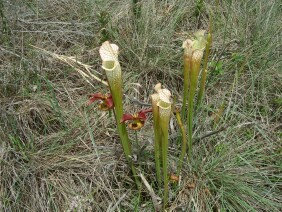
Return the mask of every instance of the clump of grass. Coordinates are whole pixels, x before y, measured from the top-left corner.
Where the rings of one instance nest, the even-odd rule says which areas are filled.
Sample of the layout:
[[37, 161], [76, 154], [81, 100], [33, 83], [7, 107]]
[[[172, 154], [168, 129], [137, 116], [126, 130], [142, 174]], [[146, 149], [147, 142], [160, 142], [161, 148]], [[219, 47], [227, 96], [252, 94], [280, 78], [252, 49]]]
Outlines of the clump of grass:
[[[220, 149], [207, 154], [200, 145], [196, 149], [199, 154], [194, 159], [193, 165], [196, 171], [192, 174], [189, 174], [187, 178], [183, 180], [183, 189], [179, 192], [174, 204], [186, 211], [191, 208], [197, 210], [203, 210], [207, 211], [212, 210], [263, 210], [267, 208], [274, 211], [278, 211], [280, 207], [279, 186], [281, 183], [277, 172], [269, 171], [273, 169], [276, 170], [280, 169], [278, 164], [273, 164], [273, 161], [278, 159], [279, 156], [273, 152], [265, 153], [269, 147], [264, 146], [264, 141], [247, 140], [234, 143], [222, 142], [216, 146], [222, 145]], [[219, 138], [224, 135], [222, 134]]]

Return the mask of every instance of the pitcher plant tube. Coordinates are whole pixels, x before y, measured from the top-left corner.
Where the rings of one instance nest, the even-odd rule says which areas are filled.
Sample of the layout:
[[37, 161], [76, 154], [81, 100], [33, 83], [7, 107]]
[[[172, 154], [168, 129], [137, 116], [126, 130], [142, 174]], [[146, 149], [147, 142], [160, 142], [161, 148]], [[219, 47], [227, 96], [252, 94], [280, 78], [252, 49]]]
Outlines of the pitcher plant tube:
[[152, 105], [153, 119], [154, 139], [154, 148], [155, 160], [155, 164], [157, 179], [158, 185], [161, 186], [162, 179], [161, 176], [161, 137], [161, 133], [159, 119], [159, 109], [157, 104], [159, 100], [159, 96], [158, 93], [155, 93], [150, 96], [151, 101]]
[[189, 86], [188, 107], [188, 118], [187, 122], [188, 134], [188, 154], [190, 160], [192, 153], [192, 136], [193, 120], [194, 102], [194, 98], [197, 86], [198, 78], [200, 70], [201, 61], [203, 56], [203, 52], [205, 48], [206, 42], [205, 36], [205, 32], [204, 30], [200, 30], [195, 33], [195, 39], [192, 40], [188, 39], [184, 41], [183, 45], [185, 57], [189, 58], [190, 65], [189, 68]]
[[187, 48], [187, 46], [191, 46], [192, 45], [192, 41], [189, 39], [188, 39], [184, 42], [183, 43], [184, 52], [183, 59], [183, 67], [184, 65], [183, 72], [184, 79], [183, 92], [183, 97], [182, 110], [181, 114], [182, 120], [186, 120], [186, 114], [187, 108], [186, 104], [188, 96], [189, 86], [189, 81], [190, 77], [189, 76], [191, 68], [192, 51], [191, 48]]
[[110, 44], [109, 41], [105, 41], [102, 45], [99, 50], [100, 56], [102, 60], [102, 68], [105, 70], [107, 78], [113, 101], [115, 106], [114, 111], [118, 131], [125, 156], [127, 160], [131, 167], [132, 172], [135, 178], [138, 187], [141, 184], [137, 176], [136, 170], [131, 160], [132, 150], [131, 143], [129, 139], [127, 130], [125, 124], [120, 122], [122, 118], [123, 114], [122, 91], [122, 81], [121, 68], [118, 59], [118, 51], [119, 47], [115, 44]]
[[158, 120], [160, 128], [160, 137], [162, 149], [162, 166], [163, 176], [164, 188], [163, 205], [163, 209], [164, 211], [168, 201], [168, 184], [169, 180], [168, 175], [168, 138], [169, 138], [168, 134], [169, 128], [169, 124], [171, 113], [172, 103], [170, 99], [171, 97], [171, 93], [169, 90], [165, 89], [161, 89], [161, 84], [157, 84], [155, 87], [156, 92], [159, 96], [159, 100], [157, 104], [158, 108]]

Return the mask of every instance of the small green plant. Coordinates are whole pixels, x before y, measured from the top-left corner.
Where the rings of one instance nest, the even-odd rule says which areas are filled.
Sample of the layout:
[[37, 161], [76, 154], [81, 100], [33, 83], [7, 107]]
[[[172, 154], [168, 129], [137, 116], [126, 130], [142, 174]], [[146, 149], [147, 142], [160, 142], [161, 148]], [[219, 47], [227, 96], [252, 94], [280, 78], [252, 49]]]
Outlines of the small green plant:
[[223, 65], [223, 61], [221, 60], [217, 61], [212, 61], [210, 62], [210, 66], [213, 71], [213, 74], [216, 75], [222, 75], [224, 72]]
[[204, 1], [202, 0], [197, 0], [196, 5], [196, 6], [194, 14], [196, 17], [200, 17], [198, 16], [203, 12], [204, 6]]
[[102, 43], [110, 39], [110, 35], [108, 29], [107, 31], [107, 26], [109, 22], [110, 19], [109, 16], [108, 12], [104, 11], [101, 11], [98, 15], [98, 20], [100, 27], [100, 42]]
[[246, 58], [243, 54], [237, 53], [233, 53], [232, 56], [231, 60], [235, 62], [242, 63], [244, 62]]
[[132, 6], [133, 4], [132, 8], [133, 6], [133, 12], [135, 19], [138, 19], [140, 17], [141, 13], [141, 8], [139, 0], [132, 0]]

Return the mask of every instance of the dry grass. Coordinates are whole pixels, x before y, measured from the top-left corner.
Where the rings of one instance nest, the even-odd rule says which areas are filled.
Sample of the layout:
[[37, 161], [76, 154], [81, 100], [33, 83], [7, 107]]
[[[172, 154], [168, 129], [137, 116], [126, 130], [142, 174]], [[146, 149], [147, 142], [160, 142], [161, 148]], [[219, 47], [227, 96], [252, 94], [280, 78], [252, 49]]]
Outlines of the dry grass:
[[[86, 107], [87, 95], [101, 90], [106, 93], [106, 87], [97, 81], [86, 82], [74, 68], [31, 46], [35, 46], [60, 55], [71, 56], [90, 66], [96, 76], [104, 80], [97, 49], [106, 36], [121, 47], [121, 63], [123, 70], [126, 112], [137, 110], [141, 107], [131, 103], [133, 98], [146, 102], [154, 84], [159, 81], [172, 90], [181, 103], [182, 87], [182, 53], [181, 42], [196, 29], [207, 27], [209, 9], [214, 12], [214, 39], [212, 65], [204, 105], [197, 113], [194, 138], [198, 138], [210, 131], [225, 129], [215, 135], [196, 141], [193, 164], [185, 164], [179, 186], [171, 186], [170, 199], [170, 210], [214, 211], [281, 211], [282, 174], [281, 125], [282, 100], [281, 69], [281, 6], [279, 1], [219, 1], [218, 5], [212, 1], [206, 1], [198, 17], [195, 12], [197, 6], [191, 1], [178, 0], [166, 1], [149, 0], [142, 3], [140, 19], [134, 21], [131, 8], [131, 1], [100, 1], [74, 0], [54, 1], [28, 0], [0, 1], [1, 30], [0, 43], [0, 211], [153, 211], [153, 204], [150, 196], [145, 188], [137, 192], [122, 153], [112, 116]], [[138, 163], [158, 196], [162, 194], [156, 188], [153, 154], [151, 118], [138, 136], [145, 149], [139, 157]], [[170, 146], [170, 170], [175, 172], [179, 147], [177, 141], [177, 128], [172, 120]], [[213, 120], [222, 104], [224, 111], [217, 122]]]

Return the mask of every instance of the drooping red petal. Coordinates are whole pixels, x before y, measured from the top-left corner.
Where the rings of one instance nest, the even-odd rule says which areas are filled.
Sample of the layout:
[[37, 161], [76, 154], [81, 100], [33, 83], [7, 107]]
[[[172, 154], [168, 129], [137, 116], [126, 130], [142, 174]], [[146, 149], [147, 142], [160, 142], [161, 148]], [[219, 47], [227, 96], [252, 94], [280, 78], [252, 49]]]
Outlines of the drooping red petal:
[[106, 100], [105, 101], [105, 102], [109, 109], [112, 109], [114, 107], [114, 103], [112, 97], [110, 96], [108, 96]]
[[139, 111], [138, 115], [136, 119], [137, 119], [145, 121], [147, 117], [146, 118], [146, 113], [141, 110], [142, 111]]
[[134, 120], [134, 118], [131, 114], [127, 113], [128, 114], [123, 114], [123, 116], [121, 120], [120, 119], [120, 123], [124, 123], [126, 121], [130, 120]]
[[141, 111], [145, 113], [152, 112], [152, 108], [147, 108], [149, 109], [144, 109], [140, 111], [141, 113]]
[[96, 101], [97, 100], [99, 100], [94, 97], [92, 97], [88, 99], [90, 100], [87, 102], [87, 105], [89, 105]]
[[89, 97], [90, 98], [103, 99], [104, 97], [104, 95], [100, 93], [96, 93], [94, 94], [90, 94]]
[[110, 93], [105, 96], [108, 98], [112, 98], [112, 95]]
[[95, 93], [97, 94], [93, 94], [89, 95], [89, 100], [87, 104], [89, 105], [97, 100], [101, 100], [104, 99], [104, 95], [100, 93]]

